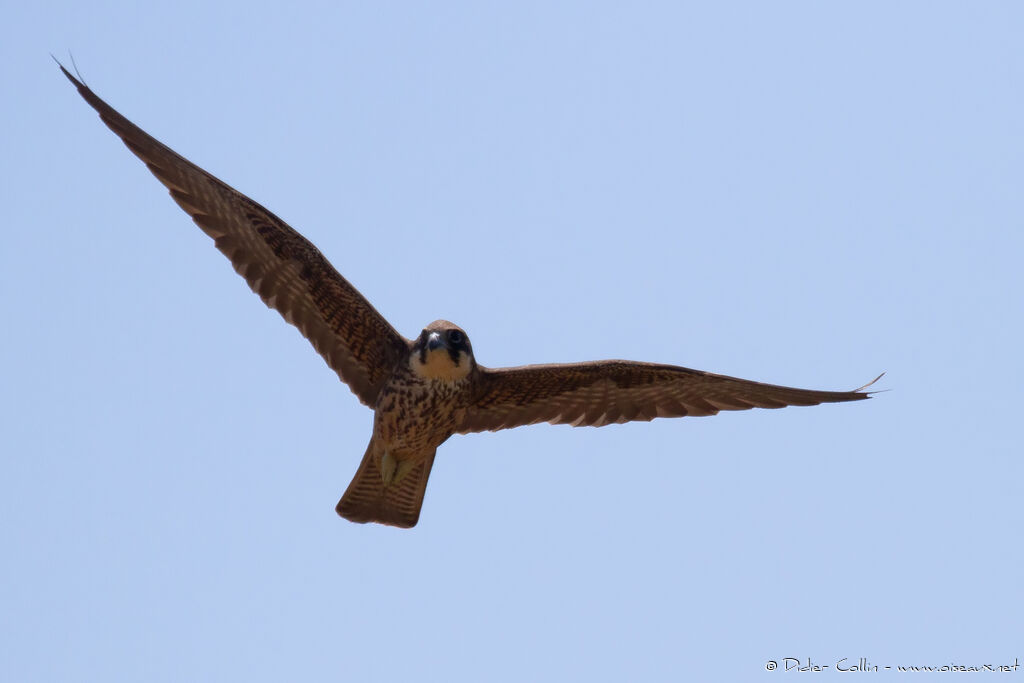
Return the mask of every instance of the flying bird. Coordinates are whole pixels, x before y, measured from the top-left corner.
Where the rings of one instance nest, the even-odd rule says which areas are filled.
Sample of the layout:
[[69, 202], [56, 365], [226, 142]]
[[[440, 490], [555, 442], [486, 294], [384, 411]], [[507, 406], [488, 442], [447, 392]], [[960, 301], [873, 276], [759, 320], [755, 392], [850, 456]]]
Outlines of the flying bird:
[[405, 528], [416, 526], [437, 448], [453, 434], [498, 430], [544, 422], [577, 426], [597, 426], [666, 417], [707, 416], [723, 411], [853, 401], [868, 398], [867, 386], [844, 392], [807, 390], [761, 383], [676, 366], [617, 360], [488, 369], [477, 362], [467, 333], [453, 323], [440, 319], [426, 326], [413, 340], [404, 337], [335, 269], [314, 245], [268, 210], [171, 150], [129, 121], [58, 63], [63, 73], [104, 122], [169, 190], [173, 199], [213, 241], [255, 293], [301, 332], [359, 400], [374, 411], [373, 433], [357, 471], [336, 507], [337, 514], [356, 523], [373, 522]]

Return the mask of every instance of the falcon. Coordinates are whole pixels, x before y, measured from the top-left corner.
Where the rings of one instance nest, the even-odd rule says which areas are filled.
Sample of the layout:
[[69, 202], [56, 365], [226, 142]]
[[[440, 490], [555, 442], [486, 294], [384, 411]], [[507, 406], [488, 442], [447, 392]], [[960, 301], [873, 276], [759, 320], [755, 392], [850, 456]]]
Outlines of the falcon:
[[597, 426], [666, 417], [707, 416], [726, 410], [804, 406], [868, 399], [867, 385], [851, 392], [815, 391], [761, 383], [676, 366], [618, 360], [489, 369], [477, 362], [467, 333], [452, 322], [437, 319], [412, 340], [405, 338], [345, 279], [311, 243], [270, 211], [171, 150], [129, 121], [58, 63], [63, 73], [104, 122], [168, 189], [173, 199], [209, 237], [264, 303], [296, 327], [363, 404], [374, 410], [373, 432], [359, 468], [335, 509], [340, 516], [357, 523], [373, 522], [409, 529], [417, 524], [436, 449], [453, 434], [498, 430], [544, 422], [577, 426]]

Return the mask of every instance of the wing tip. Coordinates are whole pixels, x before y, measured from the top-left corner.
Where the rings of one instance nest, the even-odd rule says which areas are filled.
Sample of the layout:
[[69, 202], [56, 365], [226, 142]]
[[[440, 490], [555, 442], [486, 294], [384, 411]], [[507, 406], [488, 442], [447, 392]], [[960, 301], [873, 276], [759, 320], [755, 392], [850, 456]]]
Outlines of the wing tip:
[[883, 371], [875, 378], [861, 387], [854, 389], [851, 393], [863, 394], [864, 398], [869, 398], [874, 394], [889, 390], [876, 390], [868, 392], [864, 391], [866, 389], [870, 387], [880, 380], [887, 373]]
[[69, 58], [76, 75], [72, 75], [70, 71], [66, 68], [54, 54], [50, 53], [51, 57], [61, 70], [66, 77], [79, 89], [85, 88], [88, 89], [74, 59], [73, 55], [69, 52]]

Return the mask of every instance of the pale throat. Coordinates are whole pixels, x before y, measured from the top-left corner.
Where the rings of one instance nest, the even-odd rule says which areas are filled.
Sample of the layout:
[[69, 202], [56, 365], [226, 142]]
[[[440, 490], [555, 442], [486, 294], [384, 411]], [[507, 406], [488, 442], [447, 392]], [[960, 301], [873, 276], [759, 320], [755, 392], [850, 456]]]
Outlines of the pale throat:
[[464, 379], [469, 373], [471, 369], [471, 359], [467, 351], [460, 351], [457, 365], [453, 360], [447, 349], [439, 348], [432, 350], [428, 350], [422, 360], [420, 353], [412, 353], [410, 359], [410, 367], [415, 375], [425, 379], [455, 381]]

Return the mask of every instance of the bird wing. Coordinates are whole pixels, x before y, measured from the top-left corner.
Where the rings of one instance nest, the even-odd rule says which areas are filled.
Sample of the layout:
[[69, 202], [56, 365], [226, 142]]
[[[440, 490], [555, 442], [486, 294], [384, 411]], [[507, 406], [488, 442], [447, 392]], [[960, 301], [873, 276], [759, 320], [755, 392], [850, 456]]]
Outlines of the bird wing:
[[871, 395], [861, 389], [845, 392], [814, 391], [767, 384], [674, 366], [630, 361], [610, 360], [586, 363], [538, 365], [495, 369], [480, 368], [473, 399], [465, 410], [456, 431], [461, 433], [498, 430], [543, 422], [576, 426], [600, 426], [631, 421], [648, 421], [658, 417], [704, 416], [715, 414], [722, 410], [744, 410], [752, 408], [780, 408], [791, 405], [805, 406], [865, 399]]
[[61, 66], [63, 72], [106, 124], [169, 190], [171, 195], [226, 256], [268, 307], [276, 309], [288, 322], [296, 326], [331, 367], [364, 404], [373, 406], [381, 386], [410, 345], [309, 241], [268, 210], [171, 150], [125, 118]]

